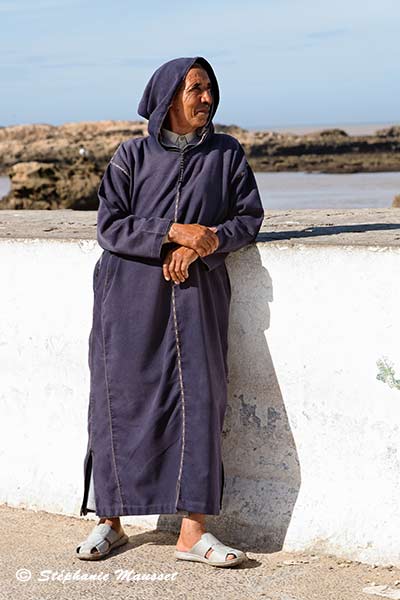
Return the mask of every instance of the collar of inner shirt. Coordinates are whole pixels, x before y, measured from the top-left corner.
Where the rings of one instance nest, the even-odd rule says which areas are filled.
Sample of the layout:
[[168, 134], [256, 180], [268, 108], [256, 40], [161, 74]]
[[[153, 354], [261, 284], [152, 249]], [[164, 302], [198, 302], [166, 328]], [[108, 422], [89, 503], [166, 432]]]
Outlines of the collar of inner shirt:
[[202, 129], [197, 129], [191, 132], [184, 134], [178, 134], [169, 130], [165, 128], [162, 128], [160, 134], [161, 132], [161, 142], [165, 145], [171, 147], [177, 147], [181, 149], [188, 145], [192, 145], [197, 143], [201, 136], [198, 132], [202, 133]]

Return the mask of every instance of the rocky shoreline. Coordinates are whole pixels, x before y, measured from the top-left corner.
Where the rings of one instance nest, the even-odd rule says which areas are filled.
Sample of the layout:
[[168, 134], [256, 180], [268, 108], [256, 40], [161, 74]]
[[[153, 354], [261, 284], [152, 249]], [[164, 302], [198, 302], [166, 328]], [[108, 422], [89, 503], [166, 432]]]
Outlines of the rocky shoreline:
[[[101, 177], [110, 158], [121, 141], [147, 134], [147, 123], [131, 121], [99, 121], [91, 122], [68, 123], [58, 126], [43, 124], [0, 127], [0, 174], [11, 177], [11, 192], [0, 201], [1, 209], [47, 209], [70, 208], [81, 210], [96, 210], [98, 206], [97, 190]], [[341, 129], [329, 129], [302, 135], [261, 131], [250, 131], [234, 126], [215, 125], [217, 131], [234, 135], [242, 144], [252, 168], [260, 172], [295, 171], [327, 173], [342, 173], [400, 171], [400, 125], [378, 130], [373, 135], [351, 136]]]

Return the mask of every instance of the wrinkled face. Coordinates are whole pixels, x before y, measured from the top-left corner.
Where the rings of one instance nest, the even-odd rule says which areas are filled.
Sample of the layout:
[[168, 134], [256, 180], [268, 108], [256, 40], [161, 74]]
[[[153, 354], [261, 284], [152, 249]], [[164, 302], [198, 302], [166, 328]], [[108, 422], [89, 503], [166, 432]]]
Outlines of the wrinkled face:
[[211, 82], [207, 73], [203, 68], [193, 67], [188, 72], [183, 83], [176, 93], [172, 102], [168, 115], [170, 124], [175, 125], [180, 129], [186, 129], [188, 132], [204, 126], [207, 122], [212, 102], [212, 97]]

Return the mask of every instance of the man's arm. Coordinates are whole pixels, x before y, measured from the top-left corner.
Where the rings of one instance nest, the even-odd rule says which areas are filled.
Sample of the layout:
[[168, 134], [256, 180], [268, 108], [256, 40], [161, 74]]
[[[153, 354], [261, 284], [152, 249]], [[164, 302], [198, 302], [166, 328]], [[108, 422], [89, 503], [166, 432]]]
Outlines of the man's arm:
[[264, 216], [264, 211], [254, 174], [248, 163], [242, 147], [240, 143], [234, 162], [229, 191], [230, 201], [230, 218], [224, 222], [215, 226], [219, 241], [219, 245], [213, 253], [200, 258], [209, 270], [219, 266], [228, 254], [247, 245], [255, 240], [263, 222]]
[[174, 219], [158, 217], [143, 218], [130, 214], [130, 194], [131, 174], [127, 154], [123, 144], [121, 144], [111, 159], [105, 171], [98, 190], [99, 206], [97, 217], [97, 240], [100, 246], [107, 250], [135, 257], [136, 256], [148, 258], [161, 258], [163, 241]]

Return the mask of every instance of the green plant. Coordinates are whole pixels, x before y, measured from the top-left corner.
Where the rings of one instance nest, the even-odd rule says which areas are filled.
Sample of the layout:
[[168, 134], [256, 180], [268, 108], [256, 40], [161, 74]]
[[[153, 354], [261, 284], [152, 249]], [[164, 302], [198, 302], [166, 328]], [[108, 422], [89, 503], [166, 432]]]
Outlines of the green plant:
[[376, 364], [377, 364], [379, 371], [376, 377], [379, 380], [389, 385], [389, 387], [394, 388], [400, 389], [400, 379], [396, 379], [394, 370], [393, 365], [387, 358], [388, 357], [384, 357], [378, 360]]

